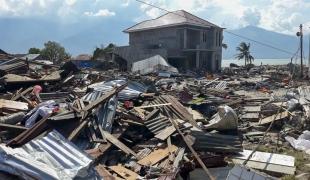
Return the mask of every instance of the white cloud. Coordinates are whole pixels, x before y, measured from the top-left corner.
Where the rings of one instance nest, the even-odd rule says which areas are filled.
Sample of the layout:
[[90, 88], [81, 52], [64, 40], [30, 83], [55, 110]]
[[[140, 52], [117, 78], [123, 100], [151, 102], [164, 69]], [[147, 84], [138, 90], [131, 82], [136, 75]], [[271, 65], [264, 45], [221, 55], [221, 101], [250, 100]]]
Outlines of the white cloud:
[[125, 2], [121, 3], [121, 6], [126, 7], [128, 7], [130, 3], [130, 0], [122, 0]]
[[72, 6], [76, 4], [77, 0], [65, 0], [65, 3], [70, 6]]
[[[201, 17], [205, 19], [229, 29], [238, 28], [247, 25], [254, 25], [278, 32], [290, 34], [294, 34], [300, 23], [310, 24], [310, 15], [309, 11], [310, 7], [310, 0], [262, 0], [258, 1], [238, 0], [159, 0], [157, 1], [149, 1], [147, 2], [171, 11], [183, 9]], [[144, 4], [140, 4], [140, 10], [145, 14], [145, 18], [133, 18], [136, 19], [140, 19], [155, 18], [159, 15], [165, 13], [165, 12], [153, 7]]]
[[111, 16], [115, 16], [115, 12], [111, 11], [107, 9], [100, 9], [98, 12], [94, 13], [95, 12], [90, 12], [88, 11], [84, 12], [84, 15], [89, 16], [104, 16], [102, 17]]
[[[298, 30], [299, 24], [305, 23], [305, 30], [309, 31], [310, 19], [310, 0], [261, 0], [257, 1], [241, 0], [143, 0], [160, 7], [172, 11], [182, 9], [187, 11], [228, 29], [238, 28], [247, 25], [256, 25], [271, 30], [283, 33], [294, 34]], [[132, 20], [139, 21], [152, 18], [155, 18], [166, 12], [144, 4], [139, 3], [134, 0], [115, 0], [111, 1], [105, 0], [20, 0], [0, 0], [0, 17], [26, 17], [59, 18], [65, 22], [79, 21], [82, 16], [118, 16], [124, 18], [120, 20]], [[122, 14], [117, 12], [122, 10]]]

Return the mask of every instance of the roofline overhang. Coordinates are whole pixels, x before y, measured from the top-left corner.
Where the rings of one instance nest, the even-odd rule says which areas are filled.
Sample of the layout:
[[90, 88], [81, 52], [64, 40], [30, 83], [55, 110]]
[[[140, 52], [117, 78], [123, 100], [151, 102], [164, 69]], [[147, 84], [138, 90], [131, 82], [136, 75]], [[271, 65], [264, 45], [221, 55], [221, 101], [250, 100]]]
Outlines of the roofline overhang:
[[142, 31], [156, 29], [164, 28], [169, 27], [171, 27], [183, 25], [190, 25], [198, 27], [209, 28], [213, 27], [218, 28], [225, 29], [218, 26], [209, 26], [211, 25], [202, 26], [197, 24], [187, 23], [177, 23], [175, 24], [167, 25], [154, 27], [148, 28], [143, 28], [135, 30], [127, 30], [131, 28], [129, 28], [122, 31], [125, 33], [137, 32]]

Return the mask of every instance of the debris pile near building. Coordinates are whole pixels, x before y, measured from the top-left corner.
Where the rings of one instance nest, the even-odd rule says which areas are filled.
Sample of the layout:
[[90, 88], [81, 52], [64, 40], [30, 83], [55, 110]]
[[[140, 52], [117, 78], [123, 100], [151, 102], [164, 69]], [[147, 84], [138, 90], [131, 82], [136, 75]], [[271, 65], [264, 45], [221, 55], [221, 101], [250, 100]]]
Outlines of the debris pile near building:
[[[164, 77], [152, 69], [143, 76], [138, 74], [121, 72], [115, 69], [104, 71], [89, 69], [80, 70], [68, 62], [60, 68], [52, 65], [32, 64], [23, 60], [15, 60], [10, 63], [0, 65], [2, 93], [0, 99], [1, 108], [0, 125], [0, 166], [1, 176], [8, 178], [20, 177], [26, 179], [173, 179], [179, 178], [206, 179], [273, 179], [298, 175], [309, 178], [310, 154], [309, 122], [310, 110], [310, 87], [307, 81], [290, 81], [289, 69], [284, 66], [263, 66], [247, 71], [239, 67], [227, 69], [220, 74], [196, 77], [194, 73], [180, 74], [176, 71]], [[239, 68], [237, 72], [232, 71]]]

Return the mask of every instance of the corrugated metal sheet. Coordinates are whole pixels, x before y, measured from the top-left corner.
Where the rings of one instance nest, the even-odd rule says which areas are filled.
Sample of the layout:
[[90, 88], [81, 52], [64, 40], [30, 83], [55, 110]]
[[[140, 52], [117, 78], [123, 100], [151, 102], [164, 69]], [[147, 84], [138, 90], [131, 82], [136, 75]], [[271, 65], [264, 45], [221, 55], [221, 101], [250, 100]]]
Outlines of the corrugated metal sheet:
[[[106, 92], [110, 91], [114, 88], [112, 87], [124, 85], [126, 82], [126, 80], [112, 80], [114, 81], [96, 83], [89, 86], [89, 87], [94, 89], [95, 90], [87, 94], [83, 97], [83, 100], [89, 101], [93, 101], [99, 97]], [[142, 92], [128, 87], [125, 88], [125, 89], [118, 93], [118, 98], [121, 100], [130, 100], [136, 98], [138, 98]], [[132, 87], [136, 86], [133, 83]]]
[[97, 175], [90, 166], [92, 161], [86, 153], [80, 150], [73, 144], [66, 139], [59, 133], [56, 131], [52, 131], [46, 136], [37, 140], [33, 140], [20, 148], [13, 149], [2, 144], [0, 146], [0, 170], [14, 174], [26, 179], [65, 179], [72, 179], [75, 177], [90, 179], [89, 178], [97, 179]]
[[193, 138], [194, 136], [194, 143], [193, 147], [197, 150], [205, 151], [220, 152], [240, 152], [242, 149], [242, 145], [241, 141], [239, 137], [234, 135], [224, 135], [213, 133], [206, 133], [198, 131], [192, 131], [191, 134]]

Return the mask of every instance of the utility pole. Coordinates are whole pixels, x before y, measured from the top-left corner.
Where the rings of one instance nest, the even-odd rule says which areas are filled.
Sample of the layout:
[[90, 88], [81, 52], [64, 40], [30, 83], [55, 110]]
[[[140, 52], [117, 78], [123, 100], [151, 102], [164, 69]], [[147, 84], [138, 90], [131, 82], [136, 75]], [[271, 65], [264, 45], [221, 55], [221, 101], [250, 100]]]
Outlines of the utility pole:
[[300, 29], [299, 33], [298, 31], [296, 35], [300, 37], [300, 52], [301, 64], [301, 68], [300, 77], [303, 77], [303, 35], [302, 24], [300, 24]]
[[[308, 34], [309, 38], [309, 45], [308, 43], [309, 49], [307, 50], [309, 50], [308, 54], [309, 52], [308, 57], [308, 77], [310, 77], [310, 33]], [[309, 28], [310, 28], [310, 27], [309, 26]]]

